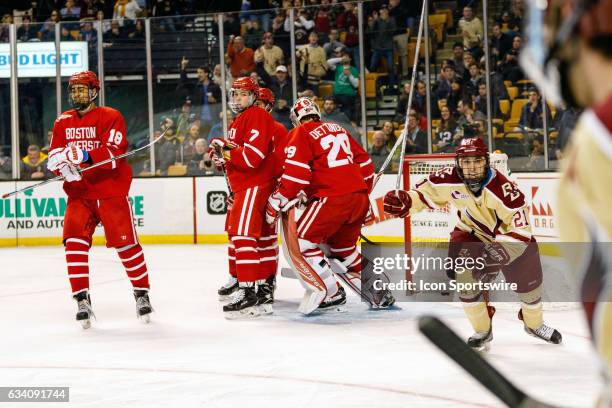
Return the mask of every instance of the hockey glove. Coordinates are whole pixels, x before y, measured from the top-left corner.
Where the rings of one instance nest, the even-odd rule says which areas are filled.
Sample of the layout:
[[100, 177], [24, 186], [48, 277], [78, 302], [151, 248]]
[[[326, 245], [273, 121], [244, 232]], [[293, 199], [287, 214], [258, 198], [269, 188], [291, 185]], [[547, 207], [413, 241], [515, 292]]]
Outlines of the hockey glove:
[[56, 148], [49, 152], [49, 156], [47, 162], [47, 167], [49, 171], [53, 172], [57, 172], [61, 166], [66, 164], [64, 161], [64, 156], [61, 154], [64, 149], [62, 148]]
[[62, 151], [61, 155], [65, 157], [65, 161], [74, 165], [78, 165], [85, 162], [89, 159], [89, 153], [85, 150], [82, 149], [71, 143]]
[[75, 166], [67, 163], [65, 163], [59, 168], [59, 172], [66, 182], [69, 182], [80, 181], [82, 178], [81, 174], [80, 174]]
[[238, 146], [231, 142], [221, 138], [215, 138], [211, 140], [208, 152], [218, 170], [221, 171], [223, 166], [226, 161], [230, 161], [230, 151]]
[[406, 217], [409, 213], [412, 203], [412, 201], [407, 191], [403, 190], [393, 190], [386, 193], [383, 202], [384, 212], [391, 215], [402, 218]]
[[296, 204], [300, 200], [297, 198], [290, 200], [285, 197], [276, 190], [269, 198], [265, 208], [266, 216], [266, 221], [269, 225], [275, 223], [278, 217], [280, 212], [284, 212], [288, 210]]

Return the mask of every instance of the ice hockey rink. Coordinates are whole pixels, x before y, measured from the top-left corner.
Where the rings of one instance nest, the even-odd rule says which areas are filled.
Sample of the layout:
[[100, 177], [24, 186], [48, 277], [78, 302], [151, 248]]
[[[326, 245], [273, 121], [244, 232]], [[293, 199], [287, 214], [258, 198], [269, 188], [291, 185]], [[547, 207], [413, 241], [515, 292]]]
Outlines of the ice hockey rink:
[[[76, 305], [70, 296], [62, 247], [27, 247], [0, 249], [3, 268], [0, 274], [0, 386], [70, 386], [70, 403], [46, 403], [42, 406], [120, 407], [499, 407], [503, 405], [433, 346], [416, 329], [416, 319], [424, 313], [437, 315], [465, 338], [472, 333], [459, 303], [401, 303], [395, 310], [371, 311], [351, 293], [347, 312], [301, 317], [296, 310], [303, 291], [297, 280], [279, 278], [274, 315], [251, 320], [225, 321], [215, 292], [227, 277], [224, 245], [144, 245], [152, 285], [151, 299], [155, 312], [148, 326], [136, 320], [131, 286], [114, 251], [98, 245], [90, 250], [92, 303], [97, 319], [90, 330], [83, 330], [74, 319]], [[546, 344], [525, 334], [513, 308], [503, 307], [494, 317], [494, 342], [486, 358], [525, 391], [556, 406], [591, 407], [601, 383], [580, 309], [547, 310], [544, 320], [562, 332], [565, 341], [559, 346]], [[25, 403], [14, 405], [26, 407], [34, 404]]]

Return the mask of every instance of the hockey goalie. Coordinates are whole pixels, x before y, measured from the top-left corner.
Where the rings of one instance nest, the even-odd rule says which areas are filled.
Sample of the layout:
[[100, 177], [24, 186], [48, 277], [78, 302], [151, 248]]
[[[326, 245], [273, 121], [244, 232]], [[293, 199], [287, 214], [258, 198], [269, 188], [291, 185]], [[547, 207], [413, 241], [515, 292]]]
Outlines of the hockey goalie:
[[456, 165], [442, 169], [426, 178], [411, 191], [397, 190], [389, 191], [384, 198], [384, 209], [386, 213], [402, 218], [426, 209], [433, 209], [451, 202], [458, 211], [459, 220], [450, 236], [449, 257], [478, 258], [486, 260], [484, 268], [449, 273], [458, 281], [476, 289], [460, 291], [460, 297], [466, 314], [475, 332], [467, 341], [470, 346], [478, 350], [486, 349], [492, 338], [492, 319], [495, 309], [487, 303], [487, 293], [471, 283], [491, 280], [501, 270], [507, 282], [516, 284], [518, 296], [521, 302], [519, 319], [523, 321], [525, 332], [553, 344], [561, 343], [562, 337], [560, 333], [544, 323], [541, 298], [543, 275], [537, 245], [531, 233], [531, 227], [528, 221], [528, 207], [524, 195], [515, 184], [490, 166], [488, 149], [481, 138], [464, 138], [456, 150]]
[[[298, 310], [306, 315], [317, 309], [326, 309], [346, 303], [346, 294], [336, 277], [374, 306], [385, 307], [395, 302], [389, 293], [378, 296], [362, 293], [361, 288], [362, 259], [357, 246], [357, 241], [369, 209], [369, 195], [374, 177], [374, 167], [367, 153], [354, 140], [344, 128], [334, 123], [323, 123], [318, 106], [311, 99], [303, 97], [297, 100], [291, 109], [290, 116], [295, 127], [288, 136], [284, 169], [278, 188], [269, 198], [266, 208], [267, 223], [275, 223], [280, 212], [289, 212], [299, 197], [307, 197], [307, 205], [294, 228], [298, 243], [289, 250], [294, 265], [307, 292]], [[294, 236], [286, 237], [286, 241], [296, 241]]]

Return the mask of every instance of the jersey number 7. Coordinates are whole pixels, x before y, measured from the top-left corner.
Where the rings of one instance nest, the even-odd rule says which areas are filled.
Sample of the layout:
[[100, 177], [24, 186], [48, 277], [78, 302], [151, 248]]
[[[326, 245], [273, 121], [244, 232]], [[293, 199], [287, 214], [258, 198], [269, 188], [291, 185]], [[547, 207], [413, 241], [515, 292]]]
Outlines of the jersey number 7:
[[[329, 168], [339, 167], [348, 164], [353, 163], [353, 155], [351, 151], [348, 135], [344, 133], [339, 133], [335, 135], [328, 135], [322, 138], [320, 142], [323, 149], [327, 151], [331, 145], [331, 150], [327, 153], [328, 165]], [[341, 150], [346, 154], [346, 158], [338, 159]]]

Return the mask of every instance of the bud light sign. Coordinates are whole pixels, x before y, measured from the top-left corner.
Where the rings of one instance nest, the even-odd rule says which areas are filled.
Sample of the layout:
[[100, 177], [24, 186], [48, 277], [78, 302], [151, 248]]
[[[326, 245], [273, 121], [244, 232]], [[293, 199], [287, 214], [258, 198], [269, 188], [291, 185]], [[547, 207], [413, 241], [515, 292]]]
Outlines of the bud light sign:
[[[27, 42], [17, 44], [18, 64], [18, 77], [56, 77], [56, 51], [54, 42]], [[88, 70], [88, 43], [81, 41], [75, 41], [73, 42], [61, 42], [60, 49], [61, 76], [69, 76], [77, 72]], [[8, 43], [2, 43], [0, 46], [0, 78], [10, 78], [10, 66], [11, 62], [10, 47]]]

